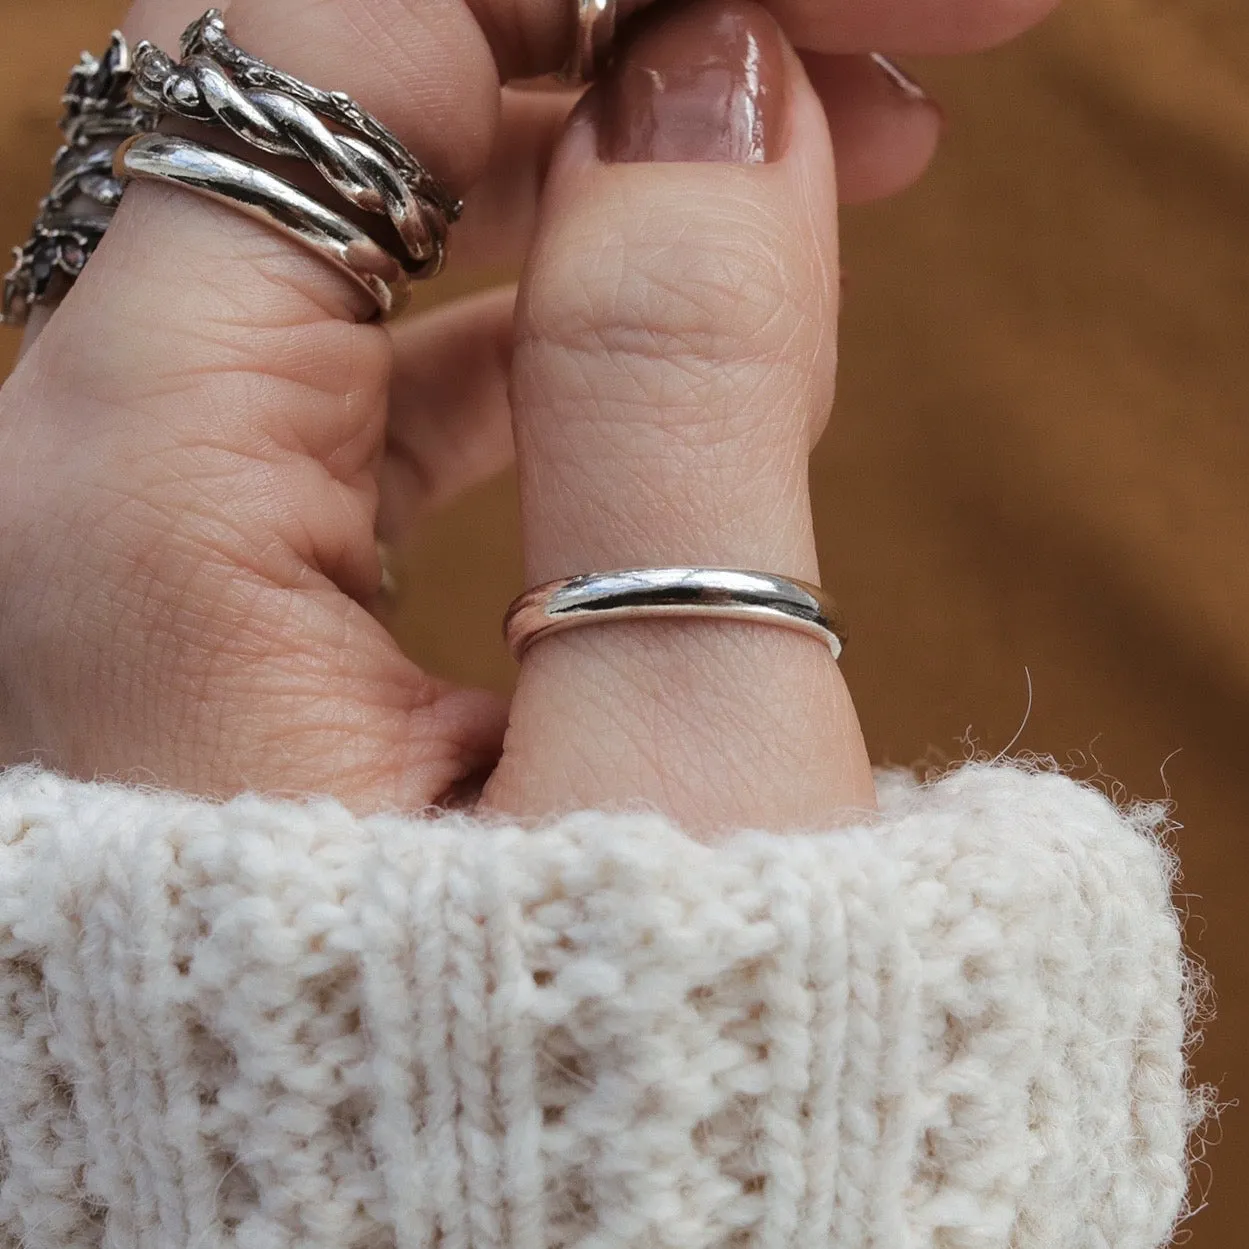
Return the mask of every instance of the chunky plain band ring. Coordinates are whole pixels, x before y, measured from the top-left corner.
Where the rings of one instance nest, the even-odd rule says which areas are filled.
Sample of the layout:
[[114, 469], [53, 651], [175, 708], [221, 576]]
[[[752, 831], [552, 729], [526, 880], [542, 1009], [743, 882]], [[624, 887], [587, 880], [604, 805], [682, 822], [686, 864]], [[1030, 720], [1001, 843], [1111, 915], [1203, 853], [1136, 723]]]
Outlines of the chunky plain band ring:
[[758, 621], [782, 626], [821, 638], [838, 660], [847, 636], [840, 612], [820, 588], [805, 582], [750, 570], [698, 567], [623, 569], [550, 581], [524, 592], [511, 604], [504, 619], [504, 634], [511, 653], [518, 661], [537, 640], [556, 632], [592, 623], [649, 617], [706, 617]]
[[108, 51], [98, 59], [85, 51], [71, 75], [62, 98], [64, 112], [58, 124], [65, 141], [54, 157], [53, 187], [41, 202], [28, 242], [14, 250], [15, 264], [5, 276], [0, 321], [18, 327], [26, 323], [34, 306], [55, 304], [79, 276], [102, 237], [121, 197], [122, 187], [112, 172], [113, 152], [124, 138], [151, 128], [155, 119], [128, 103], [132, 64], [129, 46], [122, 35], [114, 31]]
[[326, 260], [370, 295], [384, 318], [402, 309], [410, 293], [409, 277], [396, 259], [361, 229], [283, 179], [245, 161], [179, 136], [154, 133], [132, 137], [117, 150], [114, 169], [121, 179], [148, 179], [172, 184], [232, 207], [274, 228]]
[[411, 258], [408, 271], [414, 276], [431, 277], [442, 267], [448, 226], [459, 217], [463, 205], [429, 173], [388, 128], [342, 92], [324, 92], [274, 68], [242, 50], [229, 39], [221, 12], [213, 8], [189, 27], [181, 38], [181, 64], [145, 40], [135, 49], [132, 101], [143, 108], [197, 122], [223, 126], [251, 145], [269, 154], [308, 160], [346, 201], [364, 212], [387, 216]]
[[560, 75], [565, 81], [583, 84], [593, 80], [603, 68], [609, 56], [615, 32], [617, 0], [574, 0], [576, 7], [576, 29], [573, 48], [568, 61]]

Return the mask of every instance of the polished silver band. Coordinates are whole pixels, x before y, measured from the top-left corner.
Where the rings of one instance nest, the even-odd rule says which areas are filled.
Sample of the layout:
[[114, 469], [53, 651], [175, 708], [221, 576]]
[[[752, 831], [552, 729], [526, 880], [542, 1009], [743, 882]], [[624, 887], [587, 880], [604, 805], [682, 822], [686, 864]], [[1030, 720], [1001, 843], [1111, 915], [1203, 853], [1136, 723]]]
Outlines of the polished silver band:
[[707, 617], [757, 621], [781, 626], [816, 636], [830, 648], [834, 659], [839, 658], [847, 635], [840, 612], [817, 585], [750, 570], [698, 567], [631, 569], [588, 574], [549, 582], [524, 592], [510, 606], [504, 619], [504, 632], [510, 652], [518, 660], [538, 640], [553, 633], [592, 623], [653, 617]]
[[573, 48], [568, 61], [560, 75], [566, 81], [579, 84], [591, 81], [602, 71], [609, 57], [616, 26], [617, 0], [574, 0], [576, 11], [576, 26]]
[[131, 53], [124, 37], [115, 31], [108, 49], [100, 59], [84, 52], [71, 74], [62, 99], [64, 111], [59, 124], [65, 142], [55, 155], [52, 187], [39, 206], [37, 218], [25, 245], [14, 249], [15, 264], [5, 276], [0, 318], [6, 325], [23, 326], [36, 306], [56, 304], [78, 277], [107, 229], [123, 190], [112, 169], [114, 152], [122, 140], [153, 127], [156, 118], [134, 107], [128, 100], [132, 69]]
[[342, 92], [324, 92], [266, 64], [229, 41], [221, 12], [213, 8], [189, 27], [181, 39], [181, 62], [176, 62], [146, 40], [135, 49], [132, 100], [141, 107], [187, 120], [226, 128], [250, 145], [266, 153], [309, 161], [338, 193], [360, 211], [388, 217], [410, 260], [405, 264], [412, 276], [432, 277], [442, 266], [449, 225], [459, 217], [462, 205], [383, 124]]
[[178, 186], [236, 209], [276, 229], [333, 265], [374, 299], [383, 318], [401, 310], [410, 293], [409, 278], [397, 260], [363, 230], [280, 177], [240, 159], [179, 136], [155, 133], [133, 137], [117, 149], [114, 171], [123, 179], [150, 179]]

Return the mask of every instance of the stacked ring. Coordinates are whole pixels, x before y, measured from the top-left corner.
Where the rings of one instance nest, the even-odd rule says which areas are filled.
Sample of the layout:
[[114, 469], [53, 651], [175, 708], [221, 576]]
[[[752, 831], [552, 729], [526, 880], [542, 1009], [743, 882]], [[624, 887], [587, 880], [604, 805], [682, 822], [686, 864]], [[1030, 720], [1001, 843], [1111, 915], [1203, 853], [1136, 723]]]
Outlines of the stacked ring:
[[251, 146], [267, 154], [301, 159], [313, 165], [341, 197], [358, 210], [388, 217], [407, 254], [402, 264], [413, 277], [434, 276], [442, 266], [449, 225], [459, 217], [463, 205], [397, 140], [396, 135], [342, 92], [322, 92], [246, 53], [229, 39], [221, 12], [213, 9], [188, 27], [181, 40], [179, 63], [145, 40], [135, 49], [131, 99], [136, 105], [155, 114], [226, 128]]
[[[221, 10], [210, 9], [183, 32], [177, 62], [146, 40], [132, 54], [118, 32], [100, 61], [84, 53], [65, 93], [67, 111], [60, 125], [67, 141], [56, 157], [54, 183], [25, 246], [15, 249], [16, 263], [5, 277], [0, 320], [23, 325], [35, 304], [55, 302], [78, 276], [103, 235], [129, 178], [155, 178], [213, 197], [271, 225], [328, 260], [373, 295], [382, 317], [396, 312], [406, 300], [406, 285], [396, 266], [408, 277], [433, 277], [443, 267], [448, 229], [460, 216], [463, 204], [416, 159], [389, 129], [344, 93], [321, 91], [245, 52], [229, 39]], [[191, 140], [131, 141], [156, 126], [164, 116], [225, 128], [262, 153], [308, 161], [355, 210], [387, 217], [406, 255], [397, 258], [349, 221], [270, 172]], [[592, 80], [610, 55], [618, 0], [576, 0], [576, 38], [563, 77], [576, 83]]]
[[73, 70], [62, 99], [65, 109], [59, 124], [65, 142], [54, 158], [53, 187], [41, 203], [29, 240], [14, 251], [15, 265], [5, 276], [0, 321], [17, 327], [25, 324], [33, 307], [56, 303], [79, 276], [102, 237], [121, 198], [122, 186], [113, 173], [113, 153], [122, 140], [151, 128], [155, 119], [128, 101], [133, 66], [129, 48], [122, 34], [114, 32], [107, 52], [98, 59], [85, 52]]
[[376, 303], [383, 317], [399, 312], [406, 303], [410, 292], [408, 277], [396, 258], [358, 227], [285, 180], [236, 157], [180, 136], [146, 133], [129, 139], [118, 149], [115, 159], [116, 176], [125, 179], [151, 179], [178, 186], [235, 208], [285, 234], [324, 259], [363, 289]]

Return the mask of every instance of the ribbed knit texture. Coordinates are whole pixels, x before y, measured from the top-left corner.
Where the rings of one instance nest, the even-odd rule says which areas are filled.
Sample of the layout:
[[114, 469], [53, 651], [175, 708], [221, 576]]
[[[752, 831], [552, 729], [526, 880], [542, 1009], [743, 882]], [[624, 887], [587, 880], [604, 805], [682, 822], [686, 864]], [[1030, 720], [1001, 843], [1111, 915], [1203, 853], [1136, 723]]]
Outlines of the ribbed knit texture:
[[1165, 855], [1150, 834], [1160, 811], [1124, 815], [1103, 796], [1058, 775], [970, 765], [923, 788], [882, 776], [883, 816], [876, 824], [799, 838], [751, 832], [707, 848], [653, 814], [580, 813], [533, 832], [458, 816], [357, 818], [326, 798], [300, 804], [248, 796], [220, 805], [169, 793], [72, 782], [27, 767], [0, 775], [0, 1245], [32, 1249], [720, 1249], [1152, 1249], [1166, 1242], [1185, 1187], [1184, 968]]

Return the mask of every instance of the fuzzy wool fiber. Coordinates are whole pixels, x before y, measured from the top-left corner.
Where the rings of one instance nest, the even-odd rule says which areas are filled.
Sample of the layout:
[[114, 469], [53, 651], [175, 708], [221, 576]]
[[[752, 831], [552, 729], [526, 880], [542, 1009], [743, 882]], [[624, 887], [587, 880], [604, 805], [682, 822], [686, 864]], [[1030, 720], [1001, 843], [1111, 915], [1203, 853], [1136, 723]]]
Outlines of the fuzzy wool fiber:
[[530, 829], [455, 814], [354, 816], [330, 798], [289, 801], [246, 795], [224, 803], [104, 782], [78, 783], [29, 766], [0, 773], [0, 1246], [39, 1249], [1153, 1249], [1168, 1242], [1185, 1195], [1187, 1138], [1195, 1116], [1184, 1065], [1189, 990], [1159, 807], [1122, 811], [1101, 793], [1046, 770], [970, 764], [922, 786], [882, 773], [880, 818], [814, 835], [744, 832], [708, 847], [651, 812], [582, 812]]

